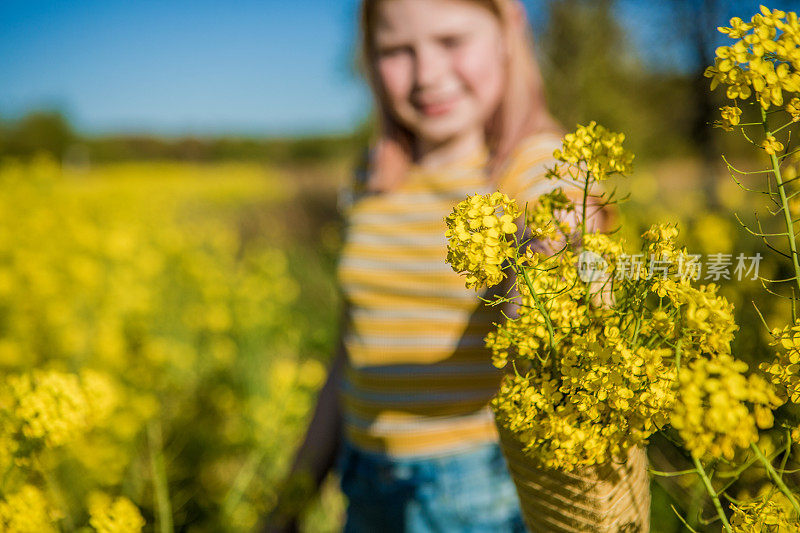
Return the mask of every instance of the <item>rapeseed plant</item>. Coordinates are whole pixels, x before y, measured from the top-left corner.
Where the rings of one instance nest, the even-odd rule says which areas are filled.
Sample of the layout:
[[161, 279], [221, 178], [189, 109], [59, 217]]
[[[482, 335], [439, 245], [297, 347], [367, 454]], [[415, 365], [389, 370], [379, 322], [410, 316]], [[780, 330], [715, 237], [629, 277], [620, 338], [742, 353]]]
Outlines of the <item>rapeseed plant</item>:
[[99, 166], [79, 174], [42, 155], [29, 162], [0, 160], [0, 367], [4, 372], [0, 401], [0, 531], [139, 531], [157, 522], [160, 531], [185, 529], [187, 519], [202, 531], [249, 531], [276, 498], [277, 481], [288, 466], [290, 442], [299, 437], [325, 369], [314, 359], [301, 361], [297, 356], [302, 329], [291, 320], [300, 287], [290, 273], [288, 254], [257, 237], [244, 242], [238, 222], [242, 206], [285, 198], [279, 182], [254, 165], [197, 165], [170, 163], [127, 163]]
[[[560, 249], [551, 254], [533, 250], [517, 238], [515, 221], [521, 210], [514, 201], [501, 193], [467, 198], [448, 216], [449, 260], [453, 268], [466, 276], [468, 287], [494, 286], [503, 279], [502, 265], [515, 273], [517, 316], [509, 318], [485, 338], [495, 365], [502, 368], [511, 362], [515, 372], [505, 378], [493, 403], [499, 425], [516, 435], [533, 460], [546, 467], [568, 471], [622, 460], [633, 446], [643, 446], [654, 432], [670, 424], [684, 428], [687, 445], [700, 457], [707, 453], [729, 456], [735, 444], [746, 447], [757, 438], [756, 424], [770, 426], [764, 410], [779, 403], [767, 382], [752, 375], [749, 382], [740, 363], [724, 364], [731, 359], [730, 344], [738, 327], [733, 321], [733, 306], [718, 294], [715, 284], [697, 285], [691, 274], [689, 253], [677, 244], [678, 228], [669, 224], [655, 224], [642, 235], [641, 264], [635, 264], [627, 253], [625, 241], [610, 234], [587, 230], [588, 201], [608, 205], [613, 194], [604, 193], [598, 198], [588, 193], [594, 184], [631, 171], [633, 155], [623, 148], [624, 136], [592, 123], [564, 136], [563, 147], [553, 154], [560, 163], [548, 172], [548, 178], [582, 185], [583, 195], [579, 206], [559, 186], [526, 207], [524, 225], [530, 237], [559, 244]], [[730, 370], [722, 377], [749, 385], [744, 394], [732, 397], [727, 404], [695, 394], [689, 410], [688, 376], [710, 365]], [[693, 435], [692, 421], [703, 416], [703, 409], [715, 408], [730, 424], [718, 432]], [[564, 212], [580, 213], [572, 228]], [[723, 412], [736, 400], [737, 410]], [[731, 434], [730, 428], [741, 428], [738, 434]]]
[[[773, 452], [761, 445], [758, 432], [776, 426], [774, 410], [787, 401], [800, 404], [800, 319], [796, 307], [800, 286], [800, 262], [794, 225], [798, 220], [796, 170], [797, 149], [792, 146], [792, 128], [800, 118], [800, 26], [797, 15], [763, 7], [748, 23], [736, 17], [720, 30], [737, 42], [717, 49], [715, 65], [705, 70], [714, 87], [724, 86], [731, 104], [722, 107], [719, 128], [738, 132], [769, 159], [770, 169], [745, 173], [727, 163], [738, 186], [750, 192], [736, 175], [766, 175], [770, 187], [759, 192], [769, 198], [784, 226], [778, 231], [744, 227], [791, 264], [792, 277], [779, 280], [760, 278], [766, 290], [783, 297], [770, 287], [790, 287], [791, 323], [768, 329], [776, 349], [776, 360], [759, 365], [764, 375], [754, 373], [730, 351], [736, 329], [732, 304], [718, 294], [715, 283], [697, 284], [692, 268], [693, 256], [677, 244], [677, 227], [657, 223], [642, 235], [641, 262], [632, 261], [623, 239], [587, 229], [588, 204], [610, 205], [613, 194], [592, 199], [591, 186], [614, 174], [628, 174], [633, 157], [621, 147], [625, 135], [612, 133], [592, 122], [565, 136], [562, 148], [553, 154], [560, 163], [548, 172], [548, 178], [583, 183], [581, 205], [571, 202], [562, 187], [540, 197], [534, 205], [520, 209], [514, 199], [497, 196], [490, 216], [498, 217], [525, 212], [525, 218], [493, 234], [491, 261], [452, 262], [454, 269], [466, 275], [474, 288], [499, 284], [506, 270], [514, 273], [514, 297], [497, 297], [491, 305], [514, 302], [518, 312], [485, 338], [496, 366], [513, 365], [492, 402], [499, 427], [515, 436], [533, 463], [565, 471], [624, 460], [628, 449], [645, 444], [655, 430], [673, 431], [694, 465], [694, 470], [675, 474], [651, 471], [657, 475], [697, 475], [713, 504], [724, 531], [793, 531], [800, 527], [800, 505], [784, 468], [793, 443], [800, 440], [800, 429], [781, 422], [787, 441]], [[766, 494], [752, 500], [737, 500], [725, 492], [755, 461], [767, 474]], [[465, 203], [448, 217], [450, 258], [458, 256], [468, 236], [453, 240], [453, 227], [469, 227], [464, 220]], [[732, 474], [723, 487], [711, 474], [719, 464]], [[746, 122], [743, 106], [753, 106], [762, 120]], [[549, 253], [527, 246], [530, 239], [547, 240]], [[732, 520], [723, 508], [722, 498], [731, 502]], [[565, 214], [579, 214], [576, 228]], [[771, 462], [782, 452], [782, 464], [776, 468]], [[483, 264], [493, 265], [490, 274], [482, 273]], [[483, 226], [500, 228], [499, 220]]]

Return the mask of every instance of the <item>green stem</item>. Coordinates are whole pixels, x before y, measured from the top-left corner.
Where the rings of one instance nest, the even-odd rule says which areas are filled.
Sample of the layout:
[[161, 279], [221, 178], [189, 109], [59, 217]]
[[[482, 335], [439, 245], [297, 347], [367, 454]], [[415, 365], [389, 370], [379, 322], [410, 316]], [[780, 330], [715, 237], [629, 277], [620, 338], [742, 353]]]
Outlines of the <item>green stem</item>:
[[796, 124], [793, 120], [771, 132], [772, 134], [773, 135], [779, 132], [787, 127], [791, 126], [794, 124]]
[[772, 466], [770, 461], [766, 458], [755, 443], [751, 443], [751, 448], [763, 465], [772, 479], [781, 491], [791, 503], [796, 513], [800, 514], [800, 505], [797, 500]]
[[222, 515], [228, 519], [231, 517], [239, 505], [246, 490], [256, 473], [258, 467], [266, 454], [266, 450], [262, 449], [258, 449], [251, 452], [242, 466], [224, 500], [222, 507]]
[[590, 179], [591, 174], [587, 171], [584, 186], [582, 205], [581, 230], [581, 245], [586, 232], [586, 215], [587, 211], [588, 191]]
[[58, 510], [64, 512], [64, 518], [66, 529], [71, 531], [75, 529], [74, 519], [65, 497], [58, 480], [53, 477], [53, 473], [48, 470], [48, 468], [37, 460], [39, 466], [38, 470], [42, 473], [46, 485], [56, 503]]
[[[587, 203], [588, 201], [588, 190], [591, 177], [591, 174], [587, 171], [584, 183], [584, 186], [582, 202], [581, 229], [581, 235], [579, 245], [582, 249], [586, 230]], [[584, 294], [584, 303], [588, 310], [590, 303], [590, 294], [589, 296], [590, 288], [587, 282], [586, 292]]]
[[550, 320], [549, 314], [538, 298], [530, 280], [524, 267], [520, 266], [517, 274], [522, 273], [522, 277], [526, 284], [537, 308], [543, 317], [549, 333], [550, 347], [552, 352], [555, 353], [555, 333]]
[[686, 520], [678, 511], [673, 504], [672, 506], [671, 504], [671, 508], [674, 512], [678, 518], [691, 533], [698, 533]]
[[153, 480], [156, 503], [156, 513], [160, 533], [172, 533], [173, 529], [171, 503], [170, 504], [166, 472], [161, 439], [161, 429], [159, 421], [151, 421], [148, 425], [147, 430], [148, 444], [151, 460]]
[[687, 475], [696, 473], [696, 470], [692, 469], [685, 470], [681, 471], [677, 471], [669, 472], [655, 470], [651, 468], [648, 468], [648, 472], [656, 476], [665, 477], [674, 477]]
[[644, 302], [644, 295], [640, 294], [639, 293], [640, 299], [638, 303], [639, 305], [636, 312], [636, 316], [634, 328], [634, 334], [631, 342], [634, 350], [639, 347], [639, 337], [645, 303]]
[[731, 526], [725, 514], [718, 496], [699, 459], [692, 454], [693, 461], [697, 472], [703, 482], [707, 492], [711, 497], [718, 516], [722, 522], [727, 533], [733, 533]]
[[[798, 254], [796, 240], [787, 197], [777, 156], [774, 153], [769, 155], [771, 160], [773, 173], [776, 180], [783, 210], [784, 220], [787, 231], [787, 237], [791, 253], [791, 257], [795, 275], [795, 282], [800, 290], [800, 263], [798, 260]], [[772, 135], [768, 128], [766, 114], [763, 108], [761, 110], [763, 127], [766, 135]]]

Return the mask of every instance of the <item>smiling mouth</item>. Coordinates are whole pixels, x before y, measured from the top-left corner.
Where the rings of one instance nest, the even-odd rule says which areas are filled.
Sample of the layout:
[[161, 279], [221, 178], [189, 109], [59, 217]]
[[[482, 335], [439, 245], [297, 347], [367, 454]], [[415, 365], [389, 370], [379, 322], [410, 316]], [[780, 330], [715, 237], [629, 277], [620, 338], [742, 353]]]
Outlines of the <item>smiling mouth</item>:
[[440, 116], [449, 113], [458, 103], [460, 99], [460, 96], [455, 96], [445, 100], [434, 101], [436, 102], [423, 103], [419, 102], [415, 104], [415, 107], [427, 116]]

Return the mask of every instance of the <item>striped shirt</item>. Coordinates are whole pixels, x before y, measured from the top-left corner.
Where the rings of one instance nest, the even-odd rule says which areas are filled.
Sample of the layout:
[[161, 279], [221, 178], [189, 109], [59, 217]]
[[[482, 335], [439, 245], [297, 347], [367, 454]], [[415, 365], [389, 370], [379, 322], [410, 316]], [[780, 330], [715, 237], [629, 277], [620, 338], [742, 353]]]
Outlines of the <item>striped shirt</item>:
[[544, 178], [546, 168], [554, 166], [553, 151], [561, 145], [559, 136], [550, 132], [529, 136], [512, 154], [495, 188], [490, 189], [484, 170], [488, 158], [486, 149], [431, 173], [413, 165], [403, 183], [392, 192], [369, 195], [352, 194], [353, 202], [343, 209], [346, 219], [344, 244], [337, 266], [337, 278], [350, 310], [343, 337], [348, 358], [341, 393], [345, 436], [355, 447], [396, 457], [443, 455], [499, 438], [488, 402], [498, 389], [503, 374], [492, 365], [483, 339], [502, 318], [498, 308], [487, 308], [479, 298], [488, 294], [465, 288], [465, 280], [446, 263], [447, 247], [445, 218], [465, 196], [501, 190], [523, 205], [559, 184]]

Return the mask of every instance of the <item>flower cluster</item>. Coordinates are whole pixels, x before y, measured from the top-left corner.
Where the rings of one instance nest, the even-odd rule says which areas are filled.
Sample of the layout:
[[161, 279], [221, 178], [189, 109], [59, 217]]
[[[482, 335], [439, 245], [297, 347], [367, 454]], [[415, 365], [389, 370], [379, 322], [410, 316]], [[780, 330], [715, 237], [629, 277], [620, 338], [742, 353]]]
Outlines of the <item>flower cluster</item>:
[[496, 192], [492, 194], [474, 195], [459, 203], [446, 218], [447, 227], [446, 236], [449, 241], [446, 261], [459, 273], [466, 273], [466, 288], [490, 287], [499, 283], [505, 277], [501, 267], [505, 261], [515, 257], [516, 248], [506, 239], [506, 235], [518, 231], [514, 222], [520, 213], [515, 201], [511, 200], [504, 193]]
[[[672, 271], [663, 276], [620, 279], [613, 277], [626, 243], [607, 234], [583, 232], [581, 241], [567, 242], [563, 250], [550, 254], [504, 250], [504, 258], [514, 259], [518, 305], [514, 314], [485, 338], [495, 366], [502, 368], [511, 363], [515, 373], [506, 375], [492, 404], [499, 426], [513, 434], [528, 455], [544, 467], [568, 471], [624, 458], [630, 448], [644, 444], [656, 430], [671, 424], [678, 432], [690, 452], [697, 458], [732, 458], [737, 450], [757, 441], [758, 430], [773, 426], [772, 410], [782, 403], [771, 383], [757, 375], [746, 376], [747, 365], [732, 358], [730, 345], [736, 330], [732, 304], [718, 294], [716, 284], [695, 286], [691, 277]], [[498, 256], [476, 247], [487, 239], [470, 235], [499, 226], [499, 216], [492, 207], [481, 213], [481, 199], [462, 205], [455, 212], [474, 211], [458, 228], [450, 224], [451, 257], [459, 257], [459, 248], [469, 246], [474, 257], [467, 271], [476, 280], [493, 277], [482, 273], [484, 258]], [[530, 207], [526, 222], [535, 238], [552, 238], [574, 231], [558, 216], [576, 207], [558, 188]], [[564, 149], [554, 154], [590, 183], [592, 171], [604, 176], [619, 169], [612, 160], [581, 144], [589, 134], [585, 130], [565, 137]], [[689, 257], [686, 249], [677, 247], [677, 227], [666, 224], [655, 224], [643, 234], [642, 251], [677, 264]], [[580, 256], [589, 251], [599, 260], [612, 304], [601, 305], [591, 299], [590, 283], [581, 276]], [[786, 370], [800, 358], [792, 335], [780, 334], [788, 362], [776, 363], [784, 381], [796, 384]], [[725, 118], [737, 124], [739, 114], [732, 108]], [[747, 509], [741, 506], [740, 524], [747, 527]], [[478, 216], [492, 216], [495, 220], [483, 222]]]
[[[677, 227], [669, 224], [654, 224], [646, 231], [641, 236], [645, 245], [644, 252], [646, 256], [653, 257], [666, 264], [677, 264], [688, 255], [685, 249], [681, 250], [677, 248], [676, 241], [678, 234]], [[647, 277], [654, 273], [648, 271], [647, 268], [643, 268], [640, 275]], [[677, 273], [670, 268], [661, 277], [666, 278], [671, 274]]]
[[624, 254], [625, 241], [622, 239], [616, 239], [612, 238], [608, 235], [601, 233], [586, 233], [583, 238], [583, 249], [589, 251], [593, 252], [607, 259], [611, 259], [613, 264], [616, 264], [616, 259]]
[[11, 398], [7, 401], [13, 405], [10, 410], [17, 426], [26, 439], [44, 442], [44, 446], [55, 447], [70, 443], [111, 413], [115, 405], [115, 394], [113, 387], [105, 376], [96, 372], [90, 371], [84, 373], [84, 384], [77, 375], [51, 371], [34, 370], [32, 373], [8, 377], [8, 394]]
[[[486, 345], [491, 350], [494, 364], [500, 368], [504, 367], [511, 356], [517, 360], [534, 360], [553, 343], [558, 344], [575, 329], [587, 325], [589, 307], [585, 300], [585, 288], [579, 279], [576, 266], [577, 260], [572, 251], [566, 251], [553, 260], [545, 261], [541, 254], [533, 253], [527, 264], [531, 286], [517, 280], [517, 288], [519, 292], [519, 304], [518, 317], [507, 321], [486, 336]], [[560, 297], [548, 300], [546, 315], [535, 302], [534, 295], [556, 294]], [[551, 339], [548, 323], [553, 330], [554, 338]]]
[[667, 289], [665, 294], [673, 304], [680, 307], [680, 315], [679, 327], [689, 342], [682, 345], [683, 354], [690, 359], [704, 355], [731, 354], [730, 345], [738, 328], [734, 320], [734, 305], [724, 297], [717, 294], [719, 287], [713, 283], [696, 287], [684, 280], [679, 283], [668, 281], [659, 286]]
[[773, 486], [770, 493], [730, 506], [733, 512], [730, 522], [734, 533], [787, 533], [800, 530], [800, 519], [791, 516], [787, 509], [788, 503], [781, 493]]
[[[669, 423], [677, 401], [678, 368], [695, 360], [729, 356], [734, 332], [733, 306], [718, 294], [715, 284], [695, 286], [691, 278], [670, 270], [669, 275], [619, 279], [615, 274], [625, 253], [625, 242], [619, 237], [581, 229], [580, 239], [565, 239], [563, 248], [550, 253], [503, 249], [517, 274], [514, 312], [484, 339], [497, 368], [513, 363], [514, 373], [506, 376], [492, 404], [499, 425], [513, 434], [530, 457], [546, 467], [567, 471], [622, 459], [633, 446], [643, 445], [654, 432]], [[564, 138], [563, 148], [554, 155], [570, 165], [568, 174], [582, 176], [587, 192], [590, 181], [628, 170], [632, 157], [619, 144], [623, 138], [593, 123]], [[453, 212], [473, 214], [451, 219], [449, 257], [473, 259], [450, 263], [459, 271], [467, 271], [471, 282], [496, 277], [495, 263], [484, 260], [501, 254], [482, 250], [486, 237], [473, 238], [469, 230], [476, 233], [499, 225], [492, 205], [482, 212], [487, 197], [473, 197]], [[535, 238], [567, 237], [574, 229], [563, 222], [564, 214], [576, 210], [575, 204], [558, 188], [529, 206], [526, 224]], [[677, 227], [656, 223], [642, 235], [642, 251], [677, 263], [689, 255], [676, 245]], [[480, 216], [495, 218], [484, 223]]]
[[745, 448], [758, 440], [758, 428], [765, 429], [773, 425], [772, 408], [778, 407], [781, 403], [772, 386], [763, 378], [755, 374], [745, 377], [748, 365], [727, 355], [709, 359], [700, 358], [693, 361], [678, 374], [679, 384], [678, 397], [671, 415], [671, 425], [677, 429], [689, 451], [697, 458], [709, 457], [733, 459], [737, 448]]
[[513, 375], [504, 380], [497, 396], [492, 402], [499, 424], [518, 436], [524, 445], [524, 450], [543, 466], [569, 471], [579, 467], [605, 463], [623, 457], [631, 447], [645, 443], [650, 435], [667, 422], [665, 413], [673, 401], [674, 370], [664, 363], [670, 355], [670, 350], [639, 347], [633, 351], [621, 341], [618, 328], [611, 326], [597, 338], [592, 331], [575, 341], [552, 373], [533, 371], [523, 376]]
[[775, 359], [771, 362], [764, 362], [760, 364], [760, 368], [769, 374], [773, 383], [778, 386], [779, 392], [783, 398], [795, 403], [800, 403], [800, 318], [792, 325], [773, 329], [772, 334], [773, 340], [772, 344], [778, 347]]
[[574, 211], [575, 207], [573, 203], [564, 192], [562, 188], [558, 187], [552, 191], [541, 195], [533, 206], [529, 206], [526, 219], [526, 225], [531, 229], [533, 238], [538, 239], [553, 239], [560, 240], [559, 232], [563, 235], [569, 235], [573, 229], [562, 217], [558, 216], [560, 213]]
[[711, 90], [715, 89], [719, 84], [727, 85], [727, 98], [747, 100], [753, 93], [765, 110], [773, 106], [782, 106], [784, 102], [783, 92], [800, 92], [800, 25], [796, 14], [761, 7], [761, 13], [755, 14], [748, 23], [737, 17], [730, 20], [731, 27], [719, 27], [719, 31], [737, 40], [733, 45], [720, 47], [716, 51], [715, 65], [707, 68], [704, 75], [712, 79]]
[[118, 497], [114, 499], [102, 492], [94, 491], [88, 495], [88, 508], [90, 517], [89, 524], [99, 533], [139, 533], [146, 524], [138, 508], [127, 497]]
[[[606, 462], [623, 456], [631, 446], [643, 444], [652, 433], [667, 424], [676, 399], [676, 346], [680, 346], [680, 356], [684, 363], [703, 357], [729, 355], [731, 342], [737, 327], [733, 318], [733, 306], [717, 293], [715, 284], [693, 287], [689, 280], [653, 280], [649, 288], [643, 279], [615, 292], [616, 304], [611, 308], [593, 306], [586, 301], [588, 285], [579, 279], [574, 253], [568, 250], [552, 258], [538, 257], [529, 272], [534, 293], [540, 296], [556, 295], [547, 299], [546, 312], [536, 304], [527, 284], [518, 284], [521, 300], [517, 317], [509, 319], [485, 338], [495, 366], [503, 367], [511, 360], [519, 367], [534, 371], [505, 381], [492, 404], [502, 425], [517, 434], [531, 455], [547, 466], [564, 470]], [[588, 233], [584, 238], [586, 248], [602, 256], [614, 269], [614, 254], [619, 254], [623, 245], [606, 235]], [[667, 297], [661, 304], [639, 309], [641, 319], [627, 312], [637, 291]], [[668, 249], [667, 240], [673, 233], [654, 226], [645, 245]], [[556, 389], [559, 395], [519, 392], [527, 389], [538, 390], [543, 387]], [[557, 347], [544, 362], [541, 357], [551, 346], [549, 324]], [[546, 385], [539, 376], [544, 369], [547, 373]]]
[[[778, 346], [775, 360], [758, 365], [768, 376], [746, 375], [747, 365], [728, 355], [695, 358], [680, 368], [678, 396], [671, 420], [695, 460], [696, 471], [703, 479], [725, 530], [729, 533], [784, 532], [800, 530], [800, 506], [789, 470], [785, 470], [792, 448], [800, 433], [794, 420], [774, 422], [773, 410], [787, 400], [800, 401], [800, 321], [795, 324], [772, 330], [773, 344]], [[783, 212], [783, 232], [762, 229], [762, 220], [757, 220], [757, 230], [744, 225], [748, 232], [763, 239], [770, 249], [791, 260], [794, 276], [787, 281], [800, 285], [793, 218], [796, 214], [789, 185], [797, 175], [791, 142], [796, 131], [780, 132], [800, 121], [800, 35], [800, 20], [797, 13], [772, 10], [760, 5], [760, 11], [747, 22], [737, 17], [718, 30], [734, 40], [733, 45], [718, 47], [714, 64], [706, 69], [705, 76], [711, 79], [711, 90], [722, 84], [733, 103], [721, 108], [721, 121], [716, 124], [729, 132], [735, 128], [749, 142], [769, 156], [769, 170], [745, 172], [727, 164], [734, 182], [744, 189], [737, 176], [765, 173], [770, 184], [764, 193], [781, 208], [771, 214]], [[726, 489], [745, 479], [749, 487], [765, 473], [769, 479], [757, 497], [730, 497]], [[731, 479], [717, 492], [702, 467], [705, 462], [714, 469], [720, 464]], [[740, 450], [749, 448], [764, 470], [749, 469], [748, 465], [732, 459], [746, 457]], [[759, 429], [771, 428], [773, 424], [785, 426], [787, 440], [780, 444], [778, 431], [759, 437]], [[786, 254], [767, 241], [785, 235], [791, 254]], [[729, 523], [720, 502], [723, 496], [733, 502]], [[741, 122], [741, 102], [755, 109], [746, 122]], [[771, 463], [785, 446], [780, 469]], [[781, 282], [758, 276], [758, 269], [752, 279], [760, 279], [763, 284]], [[792, 317], [798, 313], [792, 300]], [[779, 293], [767, 288], [771, 295]]]
[[626, 136], [622, 133], [614, 133], [593, 121], [587, 126], [578, 125], [577, 131], [565, 135], [562, 148], [555, 150], [554, 157], [558, 160], [576, 167], [581, 167], [585, 165], [592, 179], [598, 181], [603, 180], [614, 174], [626, 174], [630, 172], [634, 155], [621, 146]]
[[46, 533], [59, 531], [54, 524], [62, 515], [50, 504], [42, 491], [33, 485], [26, 484], [18, 491], [5, 497], [0, 503], [0, 531], [27, 533]]

